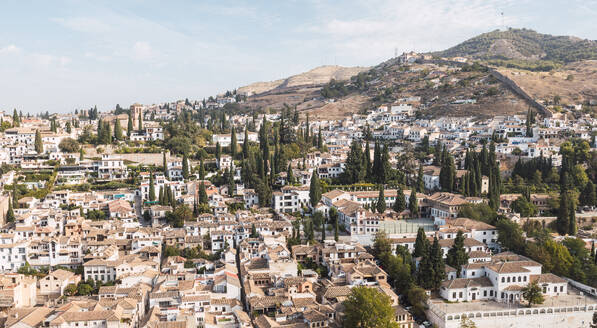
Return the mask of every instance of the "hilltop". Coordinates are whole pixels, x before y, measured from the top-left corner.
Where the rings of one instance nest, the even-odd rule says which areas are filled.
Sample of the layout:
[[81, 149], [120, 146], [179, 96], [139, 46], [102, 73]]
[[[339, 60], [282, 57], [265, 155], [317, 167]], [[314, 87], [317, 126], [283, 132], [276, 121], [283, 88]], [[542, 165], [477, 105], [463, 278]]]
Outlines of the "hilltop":
[[597, 41], [582, 39], [571, 36], [555, 36], [547, 34], [542, 34], [529, 29], [511, 29], [504, 31], [497, 30], [479, 35], [443, 51], [432, 53], [441, 57], [466, 57], [478, 59], [509, 59], [532, 60], [546, 60], [563, 63], [567, 63], [590, 59], [597, 59]]

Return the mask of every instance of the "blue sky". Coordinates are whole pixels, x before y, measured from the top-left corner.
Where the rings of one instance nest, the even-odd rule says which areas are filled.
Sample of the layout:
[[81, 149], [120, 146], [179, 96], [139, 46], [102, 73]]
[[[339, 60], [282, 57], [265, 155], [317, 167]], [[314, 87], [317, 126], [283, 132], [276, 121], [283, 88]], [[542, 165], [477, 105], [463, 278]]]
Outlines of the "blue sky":
[[441, 50], [478, 34], [506, 26], [532, 28], [539, 32], [596, 39], [597, 0], [546, 1], [508, 0], [433, 0], [427, 1], [373, 0], [191, 1], [79, 1], [3, 1], [0, 5], [0, 110], [20, 109], [26, 112], [65, 112], [97, 105], [100, 110], [112, 109], [116, 103], [126, 107], [134, 102], [155, 103], [187, 98], [199, 99], [257, 81], [267, 81], [299, 73], [324, 64], [335, 64], [347, 66], [371, 66], [392, 57], [395, 49], [400, 52], [413, 49], [418, 51]]

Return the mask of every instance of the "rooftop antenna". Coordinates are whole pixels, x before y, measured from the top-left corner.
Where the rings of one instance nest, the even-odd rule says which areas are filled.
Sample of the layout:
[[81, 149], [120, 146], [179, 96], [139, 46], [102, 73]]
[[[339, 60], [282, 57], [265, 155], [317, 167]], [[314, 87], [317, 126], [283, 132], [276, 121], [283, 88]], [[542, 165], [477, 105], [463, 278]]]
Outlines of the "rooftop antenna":
[[398, 57], [398, 50], [396, 47], [394, 50], [394, 58]]

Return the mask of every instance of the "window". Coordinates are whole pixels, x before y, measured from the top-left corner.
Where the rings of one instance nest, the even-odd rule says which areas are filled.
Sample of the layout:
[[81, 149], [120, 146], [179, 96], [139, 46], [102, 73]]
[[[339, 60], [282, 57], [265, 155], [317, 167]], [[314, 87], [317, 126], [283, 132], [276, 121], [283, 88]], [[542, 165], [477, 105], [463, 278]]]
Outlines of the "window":
[[505, 281], [505, 277], [502, 277], [502, 283], [506, 282]]

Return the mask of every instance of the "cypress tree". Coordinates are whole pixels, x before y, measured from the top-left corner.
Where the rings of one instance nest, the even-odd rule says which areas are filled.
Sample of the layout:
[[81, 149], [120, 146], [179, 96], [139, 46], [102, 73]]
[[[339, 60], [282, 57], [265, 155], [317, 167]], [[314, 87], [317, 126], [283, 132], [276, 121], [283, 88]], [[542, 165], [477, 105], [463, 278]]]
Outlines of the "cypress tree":
[[381, 166], [380, 179], [383, 184], [387, 183], [390, 178], [391, 172], [391, 165], [389, 162], [389, 150], [387, 145], [384, 145], [383, 150], [383, 152], [381, 156]]
[[556, 221], [556, 225], [559, 235], [565, 235], [569, 233], [570, 225], [569, 219], [570, 209], [570, 202], [569, 197], [570, 199], [569, 192], [563, 191], [560, 195], [560, 206], [557, 217]]
[[427, 253], [429, 246], [429, 241], [426, 236], [423, 228], [419, 227], [416, 238], [415, 243], [413, 255], [414, 258], [422, 256], [426, 253]]
[[151, 201], [155, 201], [156, 196], [155, 194], [155, 190], [153, 173], [151, 172], [150, 171], [149, 194], [149, 200]]
[[164, 189], [162, 186], [159, 191], [159, 196], [158, 200], [160, 205], [165, 205], [165, 202]]
[[79, 151], [79, 156], [80, 154], [79, 159], [80, 161], [84, 160], [84, 151], [82, 147], [81, 147]]
[[123, 138], [122, 128], [118, 119], [115, 119], [114, 126], [114, 138], [117, 140], [122, 140]]
[[143, 124], [142, 117], [142, 113], [139, 113], [138, 120], [138, 126], [139, 130], [143, 130]]
[[6, 214], [6, 222], [8, 223], [13, 222], [15, 221], [15, 217], [12, 204], [13, 203], [9, 202], [9, 206], [8, 210]]
[[231, 167], [228, 171], [228, 196], [231, 197], [234, 195], [235, 189], [234, 174], [232, 170], [232, 168]]
[[248, 128], [245, 128], [244, 134], [243, 147], [242, 146], [243, 157], [244, 159], [248, 158], [249, 154], [249, 141], [248, 132]]
[[130, 137], [132, 133], [133, 129], [133, 123], [132, 116], [131, 112], [129, 112], [128, 117], [127, 132], [127, 136]]
[[188, 159], [186, 153], [183, 154], [182, 163], [182, 174], [184, 179], [188, 179], [190, 174], [189, 171]]
[[325, 237], [326, 235], [325, 222], [326, 224], [325, 216], [322, 220], [322, 224], [321, 228], [322, 232], [322, 240], [321, 238], [322, 245], [325, 241]]
[[316, 167], [313, 172], [312, 175], [310, 182], [310, 190], [309, 192], [310, 202], [313, 208], [318, 204], [321, 199], [322, 192], [321, 187], [318, 176], [318, 168]]
[[234, 126], [231, 129], [231, 142], [230, 147], [232, 159], [236, 159], [237, 143], [236, 134]]
[[460, 278], [461, 276], [461, 270], [462, 266], [468, 263], [468, 256], [464, 247], [464, 242], [465, 238], [461, 230], [459, 230], [455, 239], [453, 245], [448, 252], [446, 260], [446, 264], [450, 265], [456, 269], [457, 277]]
[[294, 176], [293, 175], [293, 171], [290, 163], [288, 164], [287, 173], [287, 178], [288, 184], [294, 184], [295, 182]]
[[208, 197], [206, 191], [205, 184], [202, 182], [201, 182], [199, 190], [199, 203], [202, 204], [208, 204]]
[[394, 203], [392, 209], [398, 213], [400, 213], [405, 210], [407, 206], [404, 193], [402, 188], [398, 185], [397, 191], [397, 195]]
[[417, 198], [416, 191], [413, 189], [409, 198], [409, 208], [411, 215], [412, 218], [417, 218], [419, 215], [418, 199]]
[[380, 186], [379, 191], [378, 199], [376, 204], [376, 208], [378, 213], [382, 213], [385, 212], [386, 208], [386, 204], [385, 199], [384, 190], [383, 186]]
[[199, 178], [202, 180], [206, 179], [205, 178], [205, 170], [204, 165], [202, 157], [200, 161], [199, 174]]
[[317, 143], [317, 148], [321, 151], [323, 151], [323, 141], [322, 137], [321, 126], [319, 127]]
[[417, 192], [424, 192], [425, 190], [424, 180], [423, 173], [423, 168], [422, 164], [420, 164], [418, 172], [416, 187]]
[[43, 144], [40, 131], [38, 130], [36, 130], [35, 139], [35, 151], [39, 154], [43, 153]]
[[575, 201], [572, 198], [572, 196], [570, 196], [570, 201], [571, 203], [569, 207], [568, 224], [569, 222], [568, 234], [571, 235], [576, 235], [577, 231], [577, 225], [575, 213], [576, 211]]
[[339, 239], [339, 226], [338, 219], [337, 217], [334, 223], [334, 240], [337, 242]]
[[217, 142], [216, 145], [215, 154], [216, 160], [218, 164], [218, 168], [219, 166], [221, 155], [221, 146], [219, 142]]
[[13, 186], [12, 201], [13, 208], [18, 208], [18, 202], [19, 194], [18, 196], [19, 190], [18, 192], [16, 177], [15, 177], [13, 182]]
[[13, 112], [13, 127], [19, 127], [20, 125], [20, 118], [17, 112], [16, 107]]
[[446, 278], [445, 268], [445, 264], [443, 258], [443, 252], [439, 244], [437, 237], [434, 237], [434, 241], [431, 248], [431, 254], [430, 254], [432, 266], [432, 285], [433, 289], [438, 290], [442, 282]]
[[365, 175], [366, 181], [371, 182], [372, 180], [372, 167], [370, 151], [369, 143], [367, 140], [364, 154], [365, 162]]

